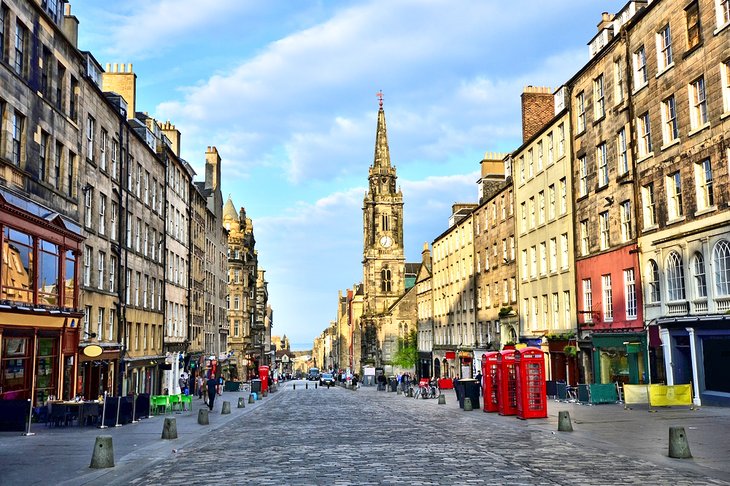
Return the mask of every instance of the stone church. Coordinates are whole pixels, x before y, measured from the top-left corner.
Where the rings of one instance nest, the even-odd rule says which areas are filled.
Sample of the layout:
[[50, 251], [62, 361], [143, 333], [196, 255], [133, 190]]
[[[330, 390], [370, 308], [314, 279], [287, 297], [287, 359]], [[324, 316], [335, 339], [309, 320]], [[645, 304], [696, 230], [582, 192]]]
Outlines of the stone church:
[[377, 124], [374, 163], [369, 169], [369, 182], [363, 205], [363, 275], [364, 289], [363, 312], [361, 319], [362, 366], [384, 367], [387, 374], [398, 370], [391, 365], [398, 347], [398, 338], [402, 338], [417, 327], [417, 307], [415, 285], [415, 269], [419, 264], [407, 264], [405, 260], [403, 230], [403, 193], [396, 185], [396, 168], [391, 165], [387, 136], [385, 115], [381, 96]]

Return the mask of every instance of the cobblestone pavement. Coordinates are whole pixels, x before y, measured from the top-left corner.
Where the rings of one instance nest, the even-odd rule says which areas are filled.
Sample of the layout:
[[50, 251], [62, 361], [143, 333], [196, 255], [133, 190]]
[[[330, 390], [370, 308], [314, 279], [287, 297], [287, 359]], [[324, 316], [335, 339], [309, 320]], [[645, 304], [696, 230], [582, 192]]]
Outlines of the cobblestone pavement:
[[469, 413], [455, 409], [453, 392], [448, 394], [449, 405], [439, 407], [436, 400], [412, 400], [396, 394], [364, 389], [354, 392], [341, 388], [295, 389], [288, 383], [283, 390], [270, 396], [267, 404], [206, 435], [194, 445], [130, 470], [126, 475], [97, 479], [104, 484], [316, 484], [339, 485], [390, 484], [436, 485], [449, 484], [508, 484], [515, 485], [556, 484], [730, 484], [707, 476], [702, 471], [672, 466], [671, 460], [658, 464], [588, 445], [572, 443], [565, 435], [548, 430], [545, 421], [524, 421], [476, 411]]

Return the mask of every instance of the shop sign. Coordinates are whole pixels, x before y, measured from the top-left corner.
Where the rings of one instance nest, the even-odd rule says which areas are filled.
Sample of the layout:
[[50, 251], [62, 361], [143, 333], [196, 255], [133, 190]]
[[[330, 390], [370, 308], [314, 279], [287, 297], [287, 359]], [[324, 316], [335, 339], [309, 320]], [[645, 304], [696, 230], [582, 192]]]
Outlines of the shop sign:
[[83, 354], [88, 357], [97, 357], [101, 355], [103, 351], [103, 350], [100, 346], [92, 344], [87, 346], [83, 348]]
[[445, 359], [450, 360], [456, 359], [455, 358], [455, 351], [446, 351], [445, 354]]

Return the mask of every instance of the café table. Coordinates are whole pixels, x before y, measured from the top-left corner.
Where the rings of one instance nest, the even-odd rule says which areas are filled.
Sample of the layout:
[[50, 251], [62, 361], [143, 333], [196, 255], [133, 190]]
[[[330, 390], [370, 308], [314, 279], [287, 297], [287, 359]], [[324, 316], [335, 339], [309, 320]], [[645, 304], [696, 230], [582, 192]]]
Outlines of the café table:
[[[51, 410], [49, 415], [53, 421], [58, 425], [62, 419], [66, 426], [75, 419], [79, 426], [86, 425], [87, 421], [95, 421], [100, 415], [100, 410], [103, 402], [96, 400], [88, 401], [56, 401], [50, 402]], [[58, 411], [53, 409], [59, 409]]]

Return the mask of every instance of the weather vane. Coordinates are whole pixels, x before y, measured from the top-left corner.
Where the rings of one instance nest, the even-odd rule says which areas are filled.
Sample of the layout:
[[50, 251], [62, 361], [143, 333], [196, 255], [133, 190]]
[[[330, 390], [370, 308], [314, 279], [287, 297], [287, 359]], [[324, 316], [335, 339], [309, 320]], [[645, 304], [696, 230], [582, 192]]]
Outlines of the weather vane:
[[379, 101], [379, 105], [382, 109], [383, 105], [383, 93], [381, 89], [376, 95], [378, 97]]

